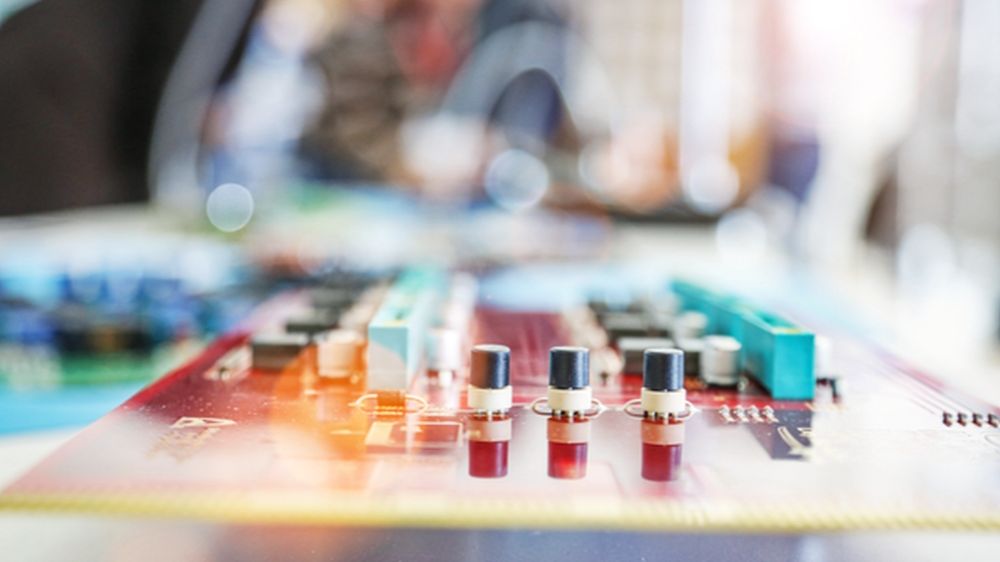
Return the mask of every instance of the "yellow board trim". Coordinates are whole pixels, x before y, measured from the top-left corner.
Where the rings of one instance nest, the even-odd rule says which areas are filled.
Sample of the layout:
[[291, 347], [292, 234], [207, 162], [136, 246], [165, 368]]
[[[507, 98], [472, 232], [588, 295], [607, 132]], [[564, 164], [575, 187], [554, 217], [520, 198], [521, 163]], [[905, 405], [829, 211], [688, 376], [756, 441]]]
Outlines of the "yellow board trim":
[[808, 532], [874, 530], [912, 530], [923, 529], [975, 531], [1000, 531], [1000, 512], [907, 511], [895, 509], [859, 509], [855, 507], [761, 506], [751, 509], [733, 504], [698, 502], [694, 504], [639, 500], [619, 503], [594, 499], [558, 501], [492, 499], [460, 500], [418, 495], [394, 496], [383, 501], [361, 496], [335, 495], [318, 497], [254, 492], [250, 494], [187, 495], [183, 494], [58, 494], [8, 493], [0, 496], [0, 511], [81, 512], [108, 515], [193, 518], [230, 523], [328, 524], [356, 526], [448, 528], [502, 528], [593, 529], [631, 531], [731, 532]]

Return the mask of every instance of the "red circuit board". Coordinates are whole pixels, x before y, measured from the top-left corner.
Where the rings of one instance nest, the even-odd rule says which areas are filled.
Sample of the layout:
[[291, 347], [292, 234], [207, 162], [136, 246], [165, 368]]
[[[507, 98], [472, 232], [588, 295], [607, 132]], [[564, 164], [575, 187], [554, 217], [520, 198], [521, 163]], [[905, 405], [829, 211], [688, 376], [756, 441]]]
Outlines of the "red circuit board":
[[639, 395], [639, 378], [620, 374], [593, 379], [594, 395], [606, 408], [600, 415], [566, 422], [536, 414], [528, 405], [545, 391], [548, 347], [572, 343], [563, 315], [549, 313], [478, 309], [471, 340], [509, 345], [515, 406], [508, 415], [485, 419], [465, 409], [465, 372], [448, 381], [421, 372], [407, 393], [427, 401], [426, 410], [379, 400], [364, 408], [357, 399], [365, 394], [363, 375], [346, 382], [329, 382], [313, 373], [310, 348], [280, 373], [247, 369], [220, 374], [218, 363], [246, 353], [247, 333], [221, 338], [193, 362], [159, 380], [86, 430], [0, 495], [2, 507], [201, 517], [232, 521], [476, 527], [523, 527], [782, 531], [885, 528], [1000, 528], [1000, 429], [985, 423], [943, 424], [943, 412], [998, 414], [997, 408], [956, 393], [938, 381], [859, 344], [837, 342], [837, 359], [850, 385], [838, 399], [822, 385], [813, 401], [772, 401], [763, 389], [747, 380], [737, 389], [713, 389], [688, 378], [688, 398], [700, 411], [683, 423], [650, 422], [626, 415], [621, 406]]

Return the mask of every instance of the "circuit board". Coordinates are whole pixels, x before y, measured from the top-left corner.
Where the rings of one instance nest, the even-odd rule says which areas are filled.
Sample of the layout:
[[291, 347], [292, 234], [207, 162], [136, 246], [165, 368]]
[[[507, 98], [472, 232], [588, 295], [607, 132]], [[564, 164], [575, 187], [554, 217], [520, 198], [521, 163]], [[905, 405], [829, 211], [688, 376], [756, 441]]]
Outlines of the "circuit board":
[[[1000, 529], [1000, 409], [960, 393], [863, 342], [834, 337], [831, 363], [820, 372], [809, 328], [775, 323], [773, 314], [752, 313], [771, 322], [760, 342], [732, 321], [749, 318], [746, 307], [677, 282], [662, 289], [672, 304], [661, 309], [639, 298], [587, 304], [587, 294], [570, 310], [524, 310], [494, 305], [470, 289], [468, 277], [457, 285], [441, 275], [403, 276], [392, 279], [344, 283], [288, 293], [265, 303], [244, 328], [218, 340], [192, 362], [156, 381], [45, 460], [0, 495], [2, 508], [194, 517], [237, 522], [331, 523], [376, 526], [562, 528], [710, 531], [802, 531], [879, 528]], [[693, 339], [712, 334], [737, 335], [744, 346], [732, 384], [710, 384], [696, 368], [685, 373], [685, 415], [655, 417], [635, 409], [645, 383], [625, 354], [626, 337], [677, 337], [677, 318], [695, 311], [707, 322]], [[569, 345], [589, 348], [592, 407], [569, 417], [543, 405], [551, 399], [550, 348]], [[470, 406], [468, 349], [477, 343], [509, 347], [511, 407], [485, 413]], [[360, 334], [364, 355], [336, 377], [322, 373], [322, 329], [336, 327]], [[463, 361], [441, 370], [424, 346], [432, 328], [443, 323], [459, 330]], [[806, 335], [808, 368], [795, 387], [778, 382], [804, 367], [791, 361], [778, 339]], [[295, 319], [323, 308], [327, 322], [294, 346], [287, 336]], [[689, 366], [701, 349], [687, 342]], [[755, 364], [756, 347], [770, 364]], [[265, 345], [261, 333], [280, 336]]]

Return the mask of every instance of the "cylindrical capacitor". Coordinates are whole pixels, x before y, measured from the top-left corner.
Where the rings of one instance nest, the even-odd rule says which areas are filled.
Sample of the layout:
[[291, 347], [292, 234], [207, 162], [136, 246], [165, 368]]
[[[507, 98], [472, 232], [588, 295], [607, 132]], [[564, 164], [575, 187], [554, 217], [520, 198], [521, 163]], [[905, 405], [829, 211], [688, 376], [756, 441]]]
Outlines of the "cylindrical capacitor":
[[654, 348], [645, 350], [643, 360], [643, 388], [654, 391], [675, 391], [684, 387], [684, 354], [682, 350], [671, 348]]
[[703, 380], [709, 384], [720, 385], [737, 385], [739, 378], [739, 357], [741, 349], [741, 344], [733, 338], [728, 336], [709, 336], [705, 338], [700, 363], [700, 373]]
[[707, 327], [708, 322], [708, 318], [705, 314], [695, 311], [687, 311], [676, 317], [673, 336], [675, 340], [692, 339], [700, 338], [704, 333]]
[[320, 376], [330, 378], [344, 378], [361, 369], [363, 361], [363, 339], [354, 330], [338, 329], [326, 333], [318, 339], [316, 349], [317, 371]]
[[580, 389], [589, 387], [589, 350], [582, 347], [564, 346], [566, 347], [554, 347], [550, 349], [549, 386], [558, 389]]
[[458, 331], [449, 329], [435, 329], [431, 335], [431, 352], [430, 369], [437, 371], [454, 371], [462, 368], [462, 348], [461, 335]]
[[504, 345], [481, 344], [473, 347], [471, 354], [471, 360], [469, 382], [473, 387], [489, 389], [499, 389], [510, 385], [510, 349]]

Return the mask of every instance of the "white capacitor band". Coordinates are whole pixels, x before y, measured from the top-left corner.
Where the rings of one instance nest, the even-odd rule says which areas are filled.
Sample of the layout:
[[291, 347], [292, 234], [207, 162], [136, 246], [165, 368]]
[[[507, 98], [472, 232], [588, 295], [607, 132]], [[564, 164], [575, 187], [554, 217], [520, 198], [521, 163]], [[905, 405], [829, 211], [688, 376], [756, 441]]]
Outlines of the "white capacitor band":
[[495, 442], [510, 441], [512, 434], [512, 420], [509, 418], [490, 420], [480, 419], [472, 419], [467, 422], [467, 433], [469, 441], [486, 442]]
[[665, 414], [682, 414], [686, 409], [686, 392], [683, 388], [675, 391], [654, 391], [643, 388], [641, 391], [641, 406], [644, 411], [648, 413]]
[[739, 374], [738, 361], [742, 345], [732, 337], [724, 336], [709, 336], [704, 339], [704, 347], [700, 359], [700, 368], [702, 379], [711, 384], [726, 385], [733, 385], [738, 383]]
[[467, 399], [469, 407], [474, 410], [491, 412], [507, 410], [511, 408], [512, 404], [512, 386], [507, 386], [499, 389], [481, 388], [469, 385], [467, 389]]
[[664, 423], [648, 422], [642, 424], [641, 433], [643, 443], [658, 445], [675, 445], [684, 443], [685, 428], [685, 424], [681, 423]]
[[547, 440], [551, 442], [568, 444], [575, 443], [587, 443], [590, 439], [591, 429], [591, 425], [588, 420], [568, 422], [550, 418], [547, 425]]
[[592, 391], [590, 387], [578, 389], [559, 389], [549, 386], [547, 396], [548, 406], [554, 412], [584, 412], [592, 408]]

